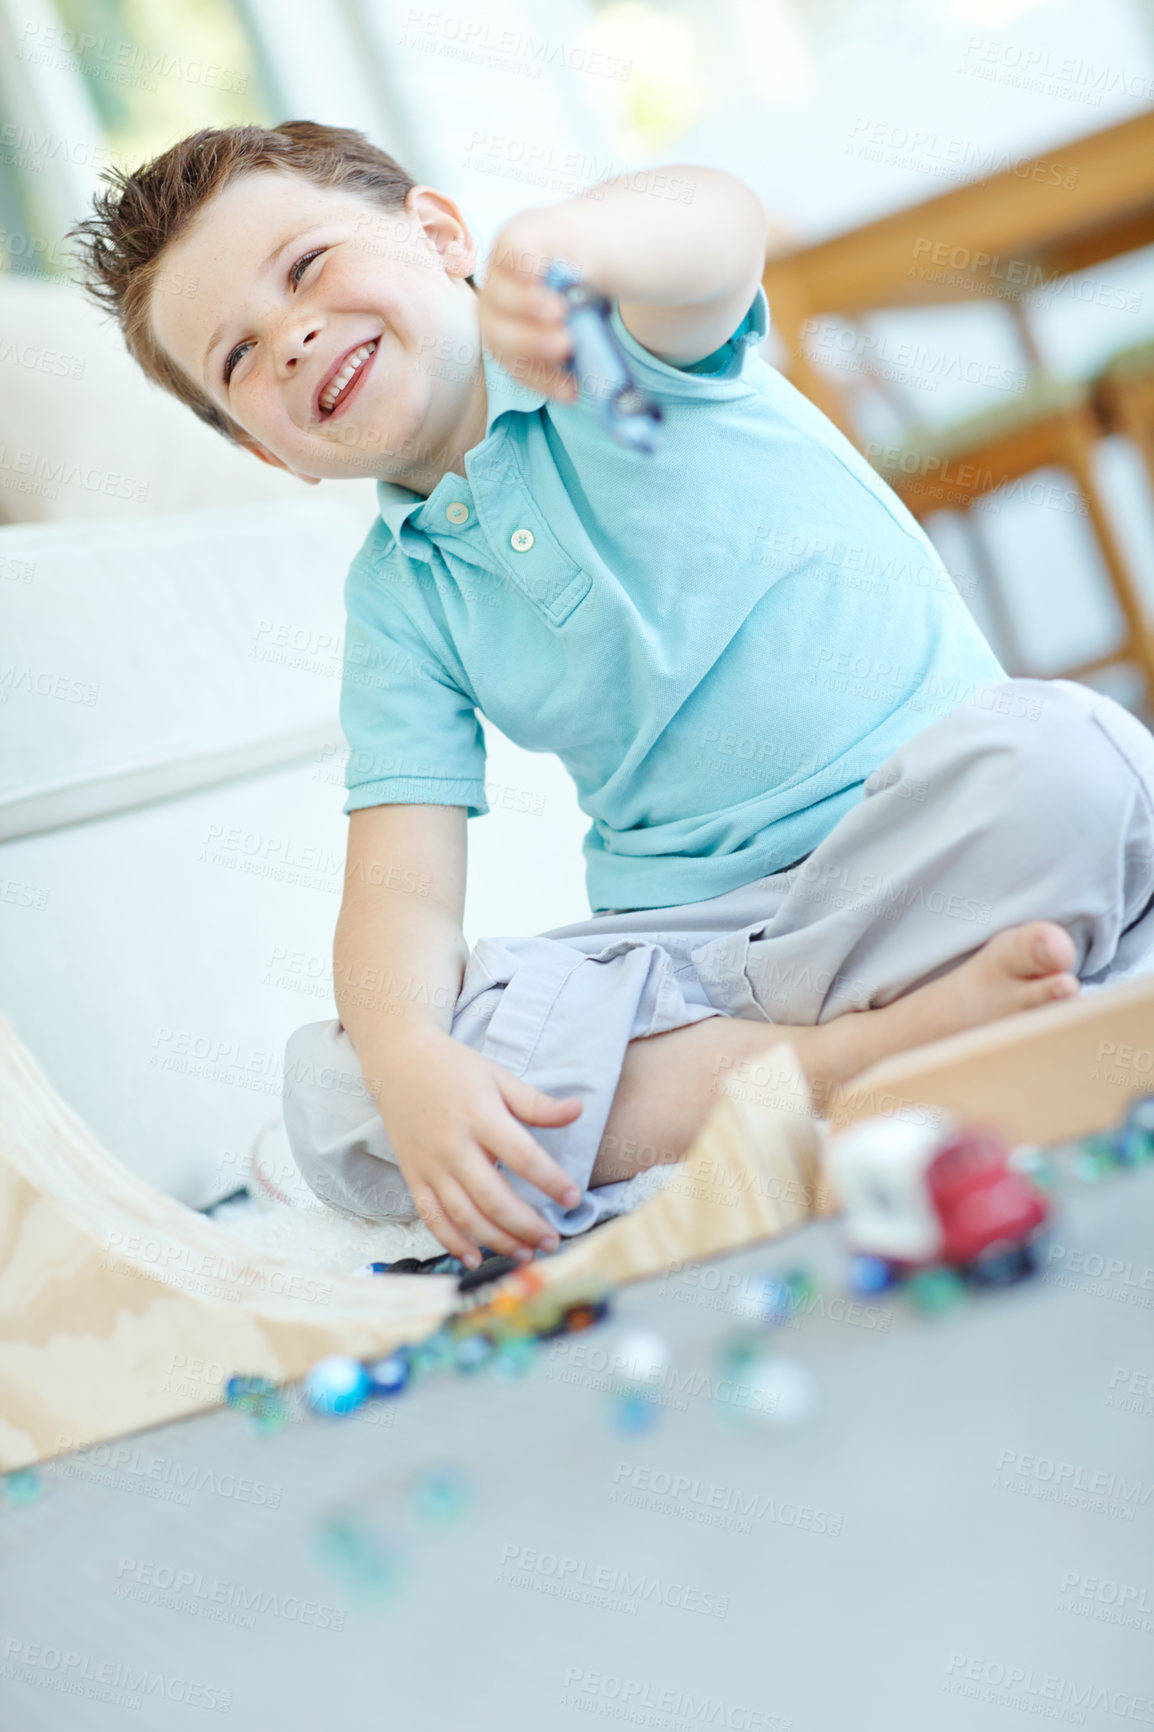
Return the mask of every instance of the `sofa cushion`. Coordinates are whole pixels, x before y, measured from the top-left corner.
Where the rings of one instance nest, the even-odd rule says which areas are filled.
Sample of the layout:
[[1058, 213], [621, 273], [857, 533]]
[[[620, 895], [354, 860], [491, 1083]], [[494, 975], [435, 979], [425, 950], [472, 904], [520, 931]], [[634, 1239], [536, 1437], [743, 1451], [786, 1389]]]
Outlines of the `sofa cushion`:
[[202, 506], [295, 501], [306, 492], [303, 483], [260, 462], [232, 445], [144, 375], [129, 356], [117, 325], [74, 284], [22, 275], [0, 275], [0, 522], [130, 519]]
[[233, 507], [129, 524], [11, 526], [0, 530], [0, 732], [0, 839], [77, 821], [296, 758], [337, 735], [345, 570], [371, 521], [334, 491], [271, 507]]

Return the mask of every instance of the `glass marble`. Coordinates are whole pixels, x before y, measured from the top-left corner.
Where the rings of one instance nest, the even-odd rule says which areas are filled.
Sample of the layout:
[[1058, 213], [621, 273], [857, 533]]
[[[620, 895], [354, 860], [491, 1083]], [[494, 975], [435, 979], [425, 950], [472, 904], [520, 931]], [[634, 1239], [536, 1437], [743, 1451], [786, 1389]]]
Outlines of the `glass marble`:
[[41, 1494], [42, 1486], [39, 1474], [33, 1467], [11, 1471], [2, 1478], [4, 1502], [12, 1507], [25, 1507], [36, 1501]]
[[637, 1395], [617, 1393], [609, 1397], [609, 1423], [612, 1430], [622, 1435], [639, 1435], [655, 1429], [661, 1417], [661, 1410], [656, 1402], [644, 1399]]
[[397, 1549], [360, 1518], [349, 1516], [334, 1516], [324, 1523], [318, 1535], [318, 1548], [323, 1560], [353, 1594], [364, 1598], [380, 1599], [393, 1596], [404, 1581], [402, 1562]]
[[965, 1286], [960, 1276], [952, 1269], [937, 1267], [917, 1271], [906, 1284], [905, 1289], [911, 1303], [917, 1311], [927, 1315], [941, 1314], [955, 1306], [965, 1296]]
[[468, 1374], [480, 1369], [491, 1361], [496, 1351], [496, 1344], [493, 1337], [483, 1332], [461, 1337], [455, 1345], [453, 1360], [456, 1369], [460, 1372]]
[[865, 1296], [878, 1294], [885, 1291], [894, 1284], [895, 1277], [889, 1264], [882, 1259], [868, 1254], [860, 1253], [849, 1258], [848, 1284], [853, 1294]]
[[443, 1525], [454, 1521], [464, 1514], [472, 1501], [472, 1495], [467, 1477], [462, 1470], [454, 1465], [441, 1465], [424, 1470], [412, 1482], [409, 1501], [414, 1514], [421, 1520], [432, 1525]]
[[313, 1411], [331, 1416], [342, 1416], [352, 1412], [362, 1405], [369, 1393], [370, 1381], [364, 1368], [357, 1360], [341, 1355], [332, 1355], [322, 1359], [315, 1364], [303, 1380], [303, 1394], [308, 1405]]
[[406, 1388], [410, 1380], [412, 1370], [409, 1354], [406, 1349], [400, 1349], [393, 1353], [368, 1364], [366, 1368], [370, 1386], [369, 1393], [370, 1397], [384, 1398], [399, 1394]]

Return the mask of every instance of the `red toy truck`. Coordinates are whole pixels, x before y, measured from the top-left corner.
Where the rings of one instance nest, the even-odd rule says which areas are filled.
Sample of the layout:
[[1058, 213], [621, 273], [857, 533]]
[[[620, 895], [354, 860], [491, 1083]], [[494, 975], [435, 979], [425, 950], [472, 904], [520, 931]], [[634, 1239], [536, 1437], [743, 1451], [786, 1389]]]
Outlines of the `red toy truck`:
[[850, 1126], [832, 1140], [829, 1157], [830, 1172], [841, 1199], [851, 1250], [884, 1263], [894, 1275], [906, 1275], [924, 1267], [946, 1264], [973, 1278], [1002, 1285], [1032, 1272], [1050, 1211], [1047, 1199], [1025, 1175], [1009, 1165], [1009, 1148], [994, 1130], [964, 1127], [945, 1115], [935, 1128], [896, 1119], [875, 1117]]

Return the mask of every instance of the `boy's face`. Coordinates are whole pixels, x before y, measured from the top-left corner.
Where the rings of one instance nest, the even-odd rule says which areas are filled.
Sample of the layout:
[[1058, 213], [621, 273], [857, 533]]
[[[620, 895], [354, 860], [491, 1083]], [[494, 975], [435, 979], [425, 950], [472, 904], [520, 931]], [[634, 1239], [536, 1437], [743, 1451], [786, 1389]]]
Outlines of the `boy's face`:
[[382, 477], [434, 484], [446, 460], [484, 435], [485, 397], [475, 294], [465, 281], [475, 265], [475, 246], [453, 201], [426, 187], [413, 187], [403, 209], [389, 210], [361, 195], [320, 187], [295, 174], [261, 170], [243, 175], [216, 195], [163, 253], [149, 303], [156, 340], [186, 375], [243, 430], [254, 453], [307, 479]]

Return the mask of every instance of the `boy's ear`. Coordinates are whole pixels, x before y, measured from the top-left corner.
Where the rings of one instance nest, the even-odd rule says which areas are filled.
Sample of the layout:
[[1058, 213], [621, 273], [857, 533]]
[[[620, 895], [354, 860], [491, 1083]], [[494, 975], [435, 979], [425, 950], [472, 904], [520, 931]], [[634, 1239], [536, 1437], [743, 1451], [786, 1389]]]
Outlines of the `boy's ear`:
[[475, 270], [477, 247], [459, 207], [451, 198], [422, 183], [418, 183], [409, 190], [404, 202], [406, 211], [418, 221], [444, 261], [446, 271], [451, 276], [467, 277]]
[[316, 477], [303, 475], [293, 469], [281, 459], [255, 441], [245, 441], [242, 448], [248, 451], [268, 465], [280, 468], [299, 479], [311, 485], [319, 484], [320, 478]]

